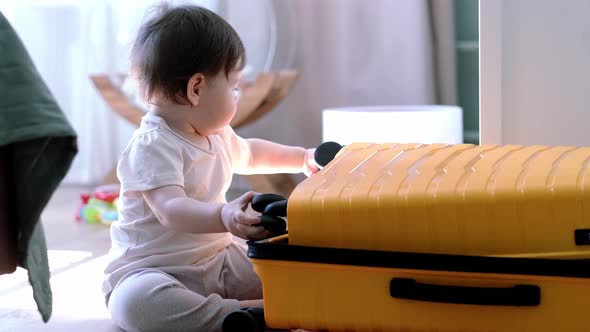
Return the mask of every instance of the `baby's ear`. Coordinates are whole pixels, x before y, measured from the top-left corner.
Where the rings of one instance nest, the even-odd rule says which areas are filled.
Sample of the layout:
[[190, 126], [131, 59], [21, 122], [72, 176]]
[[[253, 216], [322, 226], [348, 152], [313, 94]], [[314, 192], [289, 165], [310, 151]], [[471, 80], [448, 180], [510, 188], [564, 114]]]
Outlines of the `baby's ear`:
[[187, 97], [192, 106], [197, 106], [199, 102], [200, 96], [200, 91], [205, 83], [205, 77], [202, 73], [197, 73], [192, 76], [189, 80], [187, 84]]

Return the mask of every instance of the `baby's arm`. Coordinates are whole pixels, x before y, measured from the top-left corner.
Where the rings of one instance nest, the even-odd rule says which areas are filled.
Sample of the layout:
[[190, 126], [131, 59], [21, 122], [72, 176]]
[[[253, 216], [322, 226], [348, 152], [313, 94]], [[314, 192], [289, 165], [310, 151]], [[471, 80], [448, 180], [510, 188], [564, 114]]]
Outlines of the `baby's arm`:
[[250, 159], [248, 165], [248, 169], [263, 170], [267, 173], [298, 173], [303, 172], [307, 175], [317, 172], [318, 168], [313, 158], [314, 149], [305, 149], [301, 147], [287, 146], [260, 139], [245, 139], [250, 149]]
[[249, 216], [244, 212], [255, 193], [249, 192], [226, 204], [201, 202], [187, 197], [184, 191], [180, 186], [170, 185], [143, 192], [144, 197], [152, 210], [163, 225], [176, 231], [190, 233], [213, 233], [228, 232], [245, 239], [260, 239], [268, 236], [268, 232], [262, 227], [254, 227], [250, 226], [260, 222], [260, 218], [256, 216]]

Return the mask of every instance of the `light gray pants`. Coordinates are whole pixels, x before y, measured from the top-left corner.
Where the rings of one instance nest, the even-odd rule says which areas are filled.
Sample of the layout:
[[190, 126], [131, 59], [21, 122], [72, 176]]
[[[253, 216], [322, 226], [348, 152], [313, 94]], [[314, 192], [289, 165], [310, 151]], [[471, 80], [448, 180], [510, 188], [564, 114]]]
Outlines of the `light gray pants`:
[[220, 331], [223, 320], [227, 314], [240, 308], [238, 300], [262, 299], [262, 285], [246, 255], [245, 246], [235, 243], [204, 264], [197, 266], [154, 268], [138, 269], [127, 274], [118, 282], [108, 299], [108, 308], [113, 319], [117, 325], [126, 331], [192, 331], [215, 332]]

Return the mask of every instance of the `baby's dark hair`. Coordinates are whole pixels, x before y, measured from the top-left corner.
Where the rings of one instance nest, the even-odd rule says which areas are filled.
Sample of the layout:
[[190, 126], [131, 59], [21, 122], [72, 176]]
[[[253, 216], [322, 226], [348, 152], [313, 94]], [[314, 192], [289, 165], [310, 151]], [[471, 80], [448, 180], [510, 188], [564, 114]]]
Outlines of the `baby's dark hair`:
[[132, 71], [138, 80], [144, 96], [149, 100], [155, 92], [161, 93], [163, 97], [175, 103], [182, 104], [190, 103], [186, 95], [186, 89], [189, 79], [196, 73], [214, 76], [223, 70], [226, 76], [234, 69], [241, 70], [245, 64], [245, 49], [242, 42], [237, 33], [222, 17], [207, 9], [192, 5], [172, 6], [166, 4], [157, 6], [152, 15], [141, 26], [131, 52], [130, 58]]

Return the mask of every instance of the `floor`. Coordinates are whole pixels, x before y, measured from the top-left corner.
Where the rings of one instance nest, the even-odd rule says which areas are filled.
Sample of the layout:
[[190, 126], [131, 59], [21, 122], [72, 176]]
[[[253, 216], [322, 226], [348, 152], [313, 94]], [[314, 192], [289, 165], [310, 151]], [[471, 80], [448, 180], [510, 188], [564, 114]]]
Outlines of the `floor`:
[[106, 263], [106, 254], [110, 246], [109, 231], [108, 226], [77, 223], [73, 218], [79, 202], [80, 194], [90, 189], [83, 187], [61, 187], [55, 193], [41, 216], [47, 241], [53, 299], [53, 313], [49, 322], [44, 325], [36, 308], [25, 270], [19, 268], [15, 274], [0, 276], [0, 328], [1, 332], [66, 331], [82, 331], [115, 332], [120, 331], [109, 318], [100, 289], [104, 267]]
[[[60, 187], [54, 194], [41, 216], [47, 242], [53, 298], [53, 313], [49, 322], [44, 324], [36, 308], [26, 271], [20, 268], [15, 273], [8, 275], [0, 275], [0, 332], [60, 332], [65, 331], [122, 332], [110, 319], [100, 288], [103, 276], [103, 270], [107, 262], [106, 255], [110, 246], [109, 227], [104, 225], [79, 223], [73, 217], [80, 201], [80, 194], [89, 192], [92, 188], [84, 187]], [[240, 192], [229, 191], [227, 196], [230, 200], [239, 196]], [[294, 332], [306, 332], [301, 329]]]

